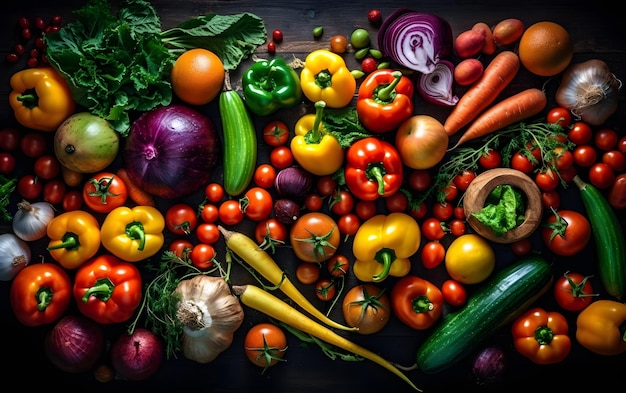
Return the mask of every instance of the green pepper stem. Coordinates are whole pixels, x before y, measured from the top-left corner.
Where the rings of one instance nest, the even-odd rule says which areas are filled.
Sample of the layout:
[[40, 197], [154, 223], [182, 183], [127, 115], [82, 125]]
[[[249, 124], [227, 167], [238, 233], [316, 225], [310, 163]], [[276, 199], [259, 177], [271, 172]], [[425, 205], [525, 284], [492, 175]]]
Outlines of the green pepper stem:
[[274, 90], [274, 86], [272, 82], [272, 74], [277, 70], [277, 66], [271, 66], [269, 70], [268, 74], [259, 81], [259, 85], [263, 90], [270, 91]]
[[372, 181], [376, 181], [378, 185], [378, 194], [382, 196], [385, 192], [384, 180], [384, 176], [386, 172], [382, 163], [371, 163], [366, 170], [368, 180]]
[[105, 302], [109, 300], [112, 295], [115, 286], [109, 278], [105, 277], [100, 279], [95, 282], [94, 286], [87, 289], [87, 290], [81, 299], [83, 303], [87, 303], [90, 297], [94, 296], [101, 300]]
[[62, 242], [52, 246], [47, 247], [47, 250], [54, 250], [64, 248], [69, 250], [76, 249], [80, 246], [78, 235], [72, 232], [68, 232], [61, 238]]
[[145, 236], [145, 232], [143, 226], [140, 222], [130, 222], [126, 227], [126, 235], [130, 238], [134, 240], [139, 240], [139, 245], [138, 250], [143, 252], [145, 245], [146, 240]]
[[21, 94], [16, 97], [17, 101], [19, 101], [26, 107], [30, 109], [35, 108], [38, 104], [38, 96], [35, 94]]
[[48, 287], [43, 287], [39, 288], [36, 294], [37, 304], [37, 310], [41, 312], [45, 311], [49, 304], [51, 303], [53, 296], [51, 289]]
[[419, 296], [418, 296], [412, 300], [412, 309], [417, 313], [423, 313], [431, 311], [434, 309], [434, 305], [429, 299], [426, 295], [421, 295]]
[[534, 335], [537, 342], [541, 345], [547, 345], [551, 343], [554, 337], [554, 333], [552, 329], [547, 326], [541, 326], [536, 329], [535, 330]]
[[316, 73], [315, 79], [316, 85], [320, 87], [322, 89], [330, 87], [332, 84], [332, 75], [328, 69], [320, 71], [317, 75]]
[[403, 74], [399, 71], [394, 71], [391, 75], [395, 78], [391, 83], [384, 87], [380, 89], [376, 92], [375, 97], [378, 101], [388, 103], [394, 100], [395, 94], [395, 88], [400, 81]]
[[391, 264], [395, 261], [396, 257], [395, 252], [391, 249], [387, 248], [383, 248], [376, 253], [375, 260], [383, 265], [383, 269], [381, 273], [372, 277], [374, 281], [381, 281], [385, 279], [389, 275]]
[[319, 143], [322, 138], [322, 133], [320, 129], [322, 125], [322, 121], [324, 109], [327, 104], [323, 101], [317, 101], [315, 104], [316, 111], [313, 126], [309, 133], [307, 141], [309, 143]]

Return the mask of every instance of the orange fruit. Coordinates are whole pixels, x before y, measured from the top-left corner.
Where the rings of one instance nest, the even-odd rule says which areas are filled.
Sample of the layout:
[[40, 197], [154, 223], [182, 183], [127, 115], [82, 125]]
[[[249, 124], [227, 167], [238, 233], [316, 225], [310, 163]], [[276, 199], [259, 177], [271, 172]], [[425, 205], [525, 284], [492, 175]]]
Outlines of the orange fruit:
[[180, 55], [175, 62], [172, 68], [171, 75], [171, 81], [173, 90], [176, 96], [186, 103], [194, 105], [203, 105], [208, 103], [214, 99], [221, 90], [225, 77], [225, 71], [224, 66], [220, 58], [214, 53], [208, 50], [201, 48], [196, 48], [187, 51]]
[[549, 21], [540, 21], [528, 27], [523, 33], [519, 43], [518, 52], [522, 65], [529, 71], [534, 74], [541, 76], [553, 76], [563, 71], [570, 63], [573, 57], [574, 51], [573, 43], [567, 30], [559, 24]]

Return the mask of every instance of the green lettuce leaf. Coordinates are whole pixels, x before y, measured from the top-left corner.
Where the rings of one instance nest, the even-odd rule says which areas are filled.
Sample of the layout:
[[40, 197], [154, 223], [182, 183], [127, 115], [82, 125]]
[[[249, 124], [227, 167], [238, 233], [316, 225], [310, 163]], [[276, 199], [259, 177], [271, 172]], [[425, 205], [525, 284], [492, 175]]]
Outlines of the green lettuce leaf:
[[524, 220], [525, 204], [521, 192], [510, 185], [500, 185], [495, 187], [486, 199], [483, 209], [472, 214], [477, 220], [492, 230], [496, 236], [501, 236], [505, 233], [521, 224]]

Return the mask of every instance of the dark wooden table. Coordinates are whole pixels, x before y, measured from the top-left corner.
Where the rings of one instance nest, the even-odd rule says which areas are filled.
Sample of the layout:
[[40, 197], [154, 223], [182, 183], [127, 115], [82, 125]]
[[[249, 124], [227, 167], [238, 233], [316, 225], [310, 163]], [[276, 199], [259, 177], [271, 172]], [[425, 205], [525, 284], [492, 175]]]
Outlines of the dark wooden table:
[[[315, 346], [304, 347], [290, 334], [287, 361], [263, 373], [244, 358], [243, 336], [252, 323], [266, 320], [265, 316], [251, 310], [245, 310], [245, 321], [237, 333], [231, 347], [210, 364], [202, 365], [180, 358], [166, 361], [154, 378], [138, 383], [116, 380], [104, 385], [95, 381], [92, 373], [67, 374], [55, 369], [44, 356], [42, 336], [50, 327], [28, 328], [20, 325], [13, 316], [8, 303], [9, 282], [0, 284], [0, 324], [5, 337], [1, 375], [6, 382], [29, 388], [50, 388], [89, 391], [149, 390], [183, 392], [237, 392], [260, 391], [285, 392], [339, 392], [382, 389], [397, 392], [410, 392], [407, 384], [370, 361], [350, 362], [329, 359]], [[368, 5], [324, 0], [314, 1], [199, 1], [154, 0], [153, 4], [161, 18], [164, 30], [195, 15], [208, 13], [229, 14], [249, 11], [263, 18], [269, 35], [275, 28], [284, 32], [284, 42], [277, 46], [276, 56], [304, 58], [311, 50], [327, 47], [328, 38], [336, 34], [350, 35], [355, 28], [363, 27], [371, 31], [374, 42], [377, 32], [367, 21], [367, 10], [378, 7], [385, 17], [400, 6], [413, 6], [416, 10], [437, 14], [450, 22], [455, 36], [480, 21], [493, 25], [504, 18], [519, 18], [528, 26], [537, 21], [551, 20], [561, 24], [569, 31], [575, 44], [575, 62], [596, 58], [603, 59], [620, 79], [626, 78], [626, 47], [622, 38], [623, 18], [615, 9], [588, 2], [580, 5], [565, 0], [513, 2], [478, 0], [469, 2], [430, 0], [415, 3], [385, 0]], [[621, 382], [626, 366], [626, 356], [604, 357], [594, 355], [574, 341], [575, 314], [566, 314], [570, 322], [570, 334], [574, 342], [570, 356], [564, 362], [550, 366], [537, 366], [519, 355], [512, 345], [507, 325], [489, 342], [503, 345], [507, 352], [508, 368], [500, 389], [527, 388], [542, 390], [547, 383], [560, 389], [578, 387], [585, 383], [604, 384]], [[46, 0], [4, 0], [0, 8], [0, 59], [4, 60], [11, 46], [18, 40], [17, 21], [20, 16], [49, 18], [58, 14], [66, 21], [72, 19], [72, 11], [84, 3], [79, 0], [50, 1]], [[410, 367], [415, 361], [415, 352], [428, 333], [411, 330], [393, 318], [383, 331], [372, 336], [349, 335], [350, 339], [396, 363]], [[493, 387], [478, 387], [472, 379], [468, 358], [440, 374], [426, 375], [418, 370], [406, 371], [407, 376], [427, 392], [448, 391], [453, 389], [495, 391]], [[25, 65], [2, 62], [0, 69], [0, 127], [17, 125], [7, 103], [10, 75]], [[590, 245], [584, 252], [574, 258], [561, 258], [555, 262], [555, 273], [559, 274], [568, 269], [583, 268], [587, 272], [595, 273], [595, 252]], [[506, 92], [532, 86], [541, 87], [547, 79], [534, 76], [522, 69]], [[416, 97], [416, 113], [432, 115], [443, 121], [449, 110], [429, 104]], [[607, 123], [623, 136], [626, 112], [622, 101], [619, 111]], [[425, 271], [418, 260], [412, 270], [440, 284], [445, 277], [443, 270]], [[278, 251], [276, 258], [292, 275], [296, 265], [290, 252], [284, 249]], [[562, 190], [563, 205], [581, 209], [579, 196], [572, 190]], [[494, 245], [498, 255], [498, 267], [514, 258], [506, 246]], [[280, 111], [281, 119], [292, 126], [303, 110]], [[550, 309], [557, 309], [551, 296], [547, 294], [536, 303]], [[315, 300], [312, 287], [301, 287], [321, 310], [329, 306]], [[212, 102], [204, 110], [218, 123], [216, 103]], [[324, 26], [324, 38], [313, 40], [312, 31], [317, 26]], [[547, 84], [551, 108], [557, 83], [553, 81]], [[125, 328], [121, 326], [109, 328], [109, 340]], [[345, 57], [351, 69], [359, 66], [349, 52]], [[241, 70], [251, 63], [249, 59], [233, 75], [236, 86]], [[259, 161], [267, 161], [267, 149], [260, 146]], [[257, 49], [257, 56], [268, 57], [265, 45]], [[336, 320], [343, 320], [337, 308], [330, 315]], [[267, 119], [255, 118], [258, 131]], [[44, 253], [34, 245], [34, 257]], [[196, 195], [187, 200], [199, 203], [201, 199]], [[345, 285], [356, 284], [352, 275]], [[246, 277], [235, 272], [235, 281]], [[345, 245], [345, 251], [350, 252], [350, 242]], [[592, 283], [601, 288], [595, 276]], [[534, 246], [541, 247], [540, 242], [534, 239]]]

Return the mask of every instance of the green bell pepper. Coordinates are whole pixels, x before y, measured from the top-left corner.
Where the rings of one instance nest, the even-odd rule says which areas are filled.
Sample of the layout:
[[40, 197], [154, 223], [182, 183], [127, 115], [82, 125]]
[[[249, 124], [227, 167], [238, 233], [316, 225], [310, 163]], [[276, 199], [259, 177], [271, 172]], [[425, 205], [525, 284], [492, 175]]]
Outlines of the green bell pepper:
[[301, 102], [302, 94], [299, 77], [292, 67], [289, 66], [283, 58], [278, 57], [270, 60], [262, 60], [258, 61], [248, 68], [242, 76], [243, 94], [248, 108], [254, 113], [260, 116], [266, 116], [271, 114], [282, 108], [290, 108]]

